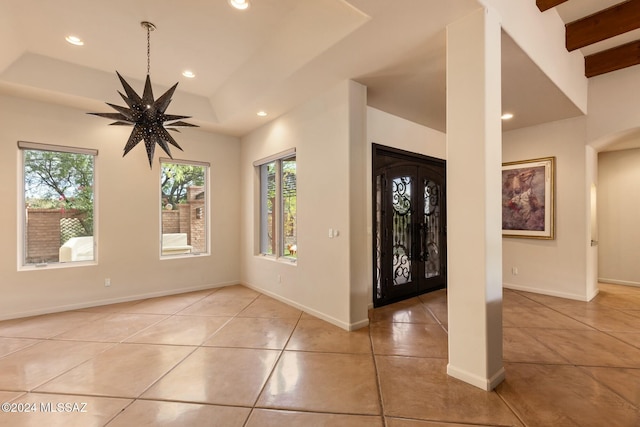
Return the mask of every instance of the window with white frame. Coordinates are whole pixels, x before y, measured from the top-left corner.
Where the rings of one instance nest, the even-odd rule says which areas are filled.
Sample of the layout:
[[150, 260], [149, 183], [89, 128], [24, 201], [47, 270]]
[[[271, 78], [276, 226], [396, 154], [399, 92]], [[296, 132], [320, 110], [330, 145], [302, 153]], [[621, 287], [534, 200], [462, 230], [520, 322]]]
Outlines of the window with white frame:
[[97, 150], [68, 147], [18, 141], [22, 161], [21, 222], [22, 237], [21, 248], [22, 266], [45, 266], [55, 263], [65, 263], [96, 260], [95, 251], [94, 230], [96, 230], [94, 181]]
[[297, 260], [297, 166], [295, 149], [253, 163], [259, 169], [260, 183], [260, 242], [259, 249], [261, 254], [270, 256], [286, 258], [293, 261]]
[[160, 159], [161, 167], [160, 187], [161, 193], [161, 256], [166, 257], [181, 255], [197, 255], [209, 253], [209, 241], [208, 236], [209, 222], [208, 190], [209, 164], [204, 162], [186, 161], [170, 159]]

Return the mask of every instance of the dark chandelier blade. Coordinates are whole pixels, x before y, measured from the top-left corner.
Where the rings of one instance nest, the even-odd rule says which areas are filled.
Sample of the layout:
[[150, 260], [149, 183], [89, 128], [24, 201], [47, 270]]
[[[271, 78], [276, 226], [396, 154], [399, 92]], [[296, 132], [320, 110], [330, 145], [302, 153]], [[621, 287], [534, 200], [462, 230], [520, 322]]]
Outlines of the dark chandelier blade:
[[115, 120], [111, 125], [125, 126], [134, 126], [131, 134], [124, 148], [123, 157], [137, 145], [140, 141], [144, 140], [150, 167], [151, 169], [156, 145], [160, 146], [169, 157], [173, 158], [170, 151], [169, 144], [181, 150], [183, 150], [167, 130], [179, 131], [175, 127], [197, 127], [199, 126], [182, 121], [190, 116], [165, 114], [178, 84], [177, 83], [161, 96], [154, 101], [150, 77], [147, 73], [143, 96], [141, 98], [117, 71], [116, 72], [127, 96], [118, 91], [128, 107], [106, 103], [118, 113], [87, 113], [97, 116]]

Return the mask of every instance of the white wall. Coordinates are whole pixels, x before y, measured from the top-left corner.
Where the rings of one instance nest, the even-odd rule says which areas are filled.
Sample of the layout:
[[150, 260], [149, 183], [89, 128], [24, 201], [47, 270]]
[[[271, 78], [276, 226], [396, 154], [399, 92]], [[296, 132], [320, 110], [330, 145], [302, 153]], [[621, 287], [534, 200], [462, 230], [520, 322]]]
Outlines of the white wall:
[[[637, 101], [637, 97], [632, 89], [640, 84], [640, 76], [638, 65], [589, 79], [589, 114], [587, 118], [587, 138], [590, 146], [599, 154], [594, 180], [597, 184], [598, 236], [599, 244], [595, 249], [598, 254], [598, 268], [597, 277], [603, 281], [630, 284], [640, 283], [637, 262], [637, 246], [630, 245], [625, 239], [640, 235], [640, 226], [633, 220], [638, 208], [637, 201], [637, 180], [640, 164], [635, 150], [627, 150], [616, 154], [602, 152], [620, 141], [627, 143], [626, 148], [630, 148], [639, 131], [638, 118], [640, 114], [640, 106]], [[633, 219], [624, 218], [627, 213], [622, 210], [623, 205], [635, 209], [629, 213]], [[624, 225], [624, 231], [617, 229]], [[620, 153], [628, 153], [629, 159], [625, 155]], [[635, 252], [627, 253], [634, 248]], [[624, 189], [624, 193], [620, 193], [620, 189]], [[609, 200], [614, 204], [606, 204]]]
[[632, 89], [640, 86], [640, 74], [638, 65], [595, 77], [589, 79], [589, 111], [587, 125], [587, 132], [588, 141], [598, 150], [605, 148], [612, 141], [612, 137], [639, 128], [640, 106], [636, 92]]
[[[241, 251], [242, 283], [250, 286], [346, 329], [352, 329], [367, 323], [366, 308], [358, 310], [363, 318], [351, 319], [350, 250], [351, 246], [350, 201], [351, 178], [350, 169], [352, 115], [358, 117], [366, 104], [365, 94], [356, 83], [345, 81], [340, 84], [242, 138], [241, 163], [242, 186]], [[259, 209], [258, 176], [252, 162], [291, 148], [297, 148], [297, 264], [276, 260], [260, 255], [257, 244], [259, 229], [258, 215]], [[340, 231], [338, 237], [328, 238], [329, 228]], [[360, 122], [352, 126], [361, 126]]]
[[[149, 169], [143, 142], [123, 159], [122, 150], [132, 128], [109, 125], [108, 120], [88, 115], [83, 111], [26, 99], [0, 96], [0, 176], [4, 185], [0, 187], [0, 199], [4, 201], [4, 208], [0, 210], [3, 235], [0, 245], [0, 318], [8, 318], [173, 293], [219, 285], [237, 283], [239, 279], [239, 172], [238, 167], [240, 148], [237, 138], [206, 133], [196, 129], [185, 130], [176, 138], [185, 151], [172, 150], [175, 159], [207, 161], [211, 162], [211, 256], [159, 260], [159, 207], [160, 203], [158, 154], [163, 152], [158, 148], [153, 170]], [[98, 265], [64, 268], [50, 267], [27, 271], [18, 271], [18, 203], [19, 156], [17, 140], [98, 149], [96, 182]], [[106, 277], [111, 278], [111, 288], [103, 286]]]
[[[369, 107], [367, 110], [367, 136], [368, 142], [387, 146], [400, 149], [441, 159], [446, 159], [446, 134], [384, 112], [374, 108]], [[369, 143], [369, 152], [368, 157], [371, 158], [371, 148]]]
[[19, 35], [16, 22], [10, 18], [15, 14], [11, 9], [15, 6], [7, 2], [0, 2], [0, 51], [3, 53], [0, 56], [0, 72], [4, 71], [20, 54], [25, 48], [18, 43], [12, 43], [13, 40], [23, 40]]
[[[505, 287], [575, 299], [586, 300], [590, 298], [587, 281], [586, 249], [589, 244], [587, 234], [587, 213], [589, 206], [585, 189], [587, 160], [585, 147], [586, 135], [586, 117], [581, 117], [503, 133], [503, 162], [531, 159], [552, 156], [556, 156], [555, 194], [556, 236], [555, 240], [542, 240], [515, 238], [503, 238], [503, 279]], [[512, 275], [512, 267], [517, 267], [518, 275]]]
[[600, 153], [598, 157], [598, 211], [599, 233], [599, 280], [605, 282], [640, 286], [640, 264], [638, 258], [640, 251], [640, 226], [638, 226], [638, 212], [640, 212], [640, 149], [625, 150]]
[[568, 52], [565, 47], [565, 25], [555, 9], [551, 9], [541, 13], [533, 0], [478, 0], [489, 9], [494, 8], [500, 15], [502, 28], [532, 60], [580, 110], [586, 113], [588, 104], [588, 81], [584, 74], [584, 58], [579, 50]]
[[[365, 87], [353, 82], [344, 82], [325, 93], [242, 138], [242, 282], [248, 285], [346, 329], [354, 329], [367, 324], [367, 309], [372, 303], [371, 182], [371, 143], [377, 143], [443, 159], [446, 150], [444, 134], [366, 106]], [[293, 147], [297, 149], [298, 183], [298, 264], [278, 261], [258, 255], [258, 177], [252, 163], [257, 160]], [[340, 237], [328, 239], [328, 228], [339, 229]]]

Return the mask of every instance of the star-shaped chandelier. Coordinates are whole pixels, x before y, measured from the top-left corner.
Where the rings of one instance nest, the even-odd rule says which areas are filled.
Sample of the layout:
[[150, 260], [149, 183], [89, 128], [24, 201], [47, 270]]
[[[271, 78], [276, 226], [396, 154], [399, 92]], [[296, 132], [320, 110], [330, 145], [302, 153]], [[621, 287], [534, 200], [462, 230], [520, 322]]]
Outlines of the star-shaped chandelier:
[[116, 70], [116, 73], [125, 91], [126, 96], [118, 91], [128, 107], [124, 107], [108, 103], [118, 113], [88, 113], [94, 115], [115, 120], [111, 125], [117, 125], [134, 126], [131, 134], [124, 148], [123, 158], [130, 151], [142, 140], [144, 141], [150, 167], [151, 169], [156, 144], [160, 146], [169, 157], [173, 158], [170, 151], [169, 144], [183, 150], [167, 130], [179, 132], [178, 127], [196, 127], [198, 126], [180, 120], [191, 116], [172, 115], [164, 114], [170, 103], [178, 82], [156, 100], [154, 100], [150, 76], [150, 32], [155, 30], [155, 25], [144, 20], [141, 24], [147, 31], [147, 75], [142, 97], [140, 97]]

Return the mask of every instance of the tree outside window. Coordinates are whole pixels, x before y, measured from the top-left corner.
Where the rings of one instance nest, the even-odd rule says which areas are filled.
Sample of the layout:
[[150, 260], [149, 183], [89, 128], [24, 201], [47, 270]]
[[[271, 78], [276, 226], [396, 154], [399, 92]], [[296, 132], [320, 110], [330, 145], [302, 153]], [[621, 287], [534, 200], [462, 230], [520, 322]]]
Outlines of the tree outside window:
[[162, 160], [161, 165], [161, 176], [160, 180], [161, 198], [161, 255], [166, 256], [208, 253], [208, 246], [207, 189], [208, 164], [168, 160]]
[[282, 208], [282, 230], [283, 234], [282, 249], [282, 254], [286, 257], [297, 258], [297, 229], [296, 225], [297, 213], [297, 179], [296, 170], [297, 172], [296, 156], [282, 159], [281, 165], [282, 171], [281, 186]]
[[43, 149], [23, 149], [24, 224], [23, 261], [25, 265], [57, 262], [84, 261], [94, 260], [93, 246], [94, 222], [94, 155], [78, 152], [66, 148], [62, 151], [55, 151], [56, 147], [42, 145]]
[[285, 157], [259, 165], [260, 175], [260, 254], [288, 258], [292, 260], [297, 260], [297, 170], [296, 155]]

